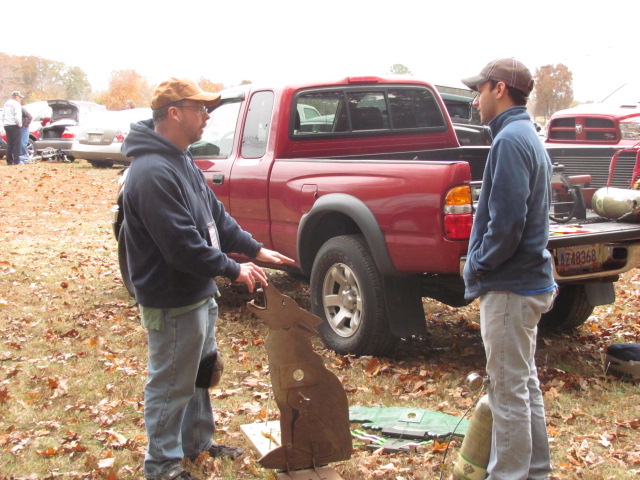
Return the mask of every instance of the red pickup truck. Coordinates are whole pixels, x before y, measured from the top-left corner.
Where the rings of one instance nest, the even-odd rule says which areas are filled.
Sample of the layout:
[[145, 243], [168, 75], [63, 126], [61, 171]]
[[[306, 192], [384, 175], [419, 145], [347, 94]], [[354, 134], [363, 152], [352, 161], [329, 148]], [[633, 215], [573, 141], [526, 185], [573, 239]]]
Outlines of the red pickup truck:
[[[341, 353], [383, 354], [393, 348], [398, 338], [424, 333], [426, 326], [422, 297], [430, 297], [453, 306], [465, 305], [461, 272], [472, 222], [474, 194], [479, 186], [488, 146], [461, 147], [442, 99], [433, 85], [420, 81], [359, 77], [324, 83], [312, 83], [277, 87], [249, 85], [223, 91], [221, 103], [213, 110], [202, 140], [190, 147], [211, 188], [242, 227], [267, 246], [295, 259], [295, 270], [309, 277], [312, 311], [324, 320], [319, 333], [327, 346]], [[556, 258], [556, 277], [562, 289], [555, 307], [543, 320], [548, 326], [575, 327], [585, 321], [596, 305], [614, 302], [613, 284], [617, 275], [640, 264], [640, 226], [607, 222], [579, 230], [564, 226], [566, 230], [550, 237], [549, 247]], [[127, 283], [125, 242], [118, 242], [123, 277]], [[121, 221], [121, 209], [115, 208], [114, 229], [117, 238]]]

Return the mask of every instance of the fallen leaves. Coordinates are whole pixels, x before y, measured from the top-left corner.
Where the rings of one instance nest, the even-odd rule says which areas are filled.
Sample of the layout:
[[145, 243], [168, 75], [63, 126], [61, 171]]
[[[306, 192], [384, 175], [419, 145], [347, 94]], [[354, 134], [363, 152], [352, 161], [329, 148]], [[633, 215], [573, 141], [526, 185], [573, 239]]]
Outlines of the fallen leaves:
[[[146, 440], [142, 416], [146, 362], [145, 331], [140, 327], [137, 305], [125, 294], [120, 277], [108, 209], [115, 196], [116, 170], [91, 169], [85, 165], [36, 165], [15, 169], [3, 168], [3, 218], [0, 234], [4, 252], [0, 266], [0, 474], [23, 480], [130, 480], [140, 478]], [[595, 478], [613, 480], [605, 475], [597, 476], [600, 470], [617, 469], [636, 478], [640, 473], [640, 413], [636, 402], [623, 411], [613, 393], [626, 391], [631, 399], [639, 395], [638, 385], [622, 384], [604, 374], [601, 351], [611, 343], [640, 342], [640, 272], [630, 272], [617, 284], [617, 304], [597, 308], [581, 330], [541, 336], [538, 354], [539, 374], [549, 412], [548, 425], [557, 479]], [[469, 372], [483, 372], [484, 358], [476, 305], [456, 309], [425, 298], [427, 333], [403, 340], [390, 358], [356, 357], [327, 351], [316, 337], [312, 341], [328, 366], [343, 382], [351, 404], [416, 406], [461, 415], [477, 398], [463, 383]], [[210, 391], [218, 422], [218, 437], [240, 442], [238, 423], [278, 419], [278, 409], [270, 395], [269, 369], [264, 346], [267, 328], [247, 315], [245, 303], [253, 298], [242, 285], [224, 284], [218, 339], [229, 360], [220, 388]], [[449, 468], [459, 441], [440, 439], [406, 455], [354, 450], [351, 460], [336, 465], [345, 480], [368, 478], [379, 480], [412, 480], [436, 478]], [[201, 463], [202, 478], [264, 478], [269, 476], [251, 454], [233, 465], [209, 458]], [[282, 290], [308, 309], [309, 284], [279, 272], [270, 272], [271, 278]]]

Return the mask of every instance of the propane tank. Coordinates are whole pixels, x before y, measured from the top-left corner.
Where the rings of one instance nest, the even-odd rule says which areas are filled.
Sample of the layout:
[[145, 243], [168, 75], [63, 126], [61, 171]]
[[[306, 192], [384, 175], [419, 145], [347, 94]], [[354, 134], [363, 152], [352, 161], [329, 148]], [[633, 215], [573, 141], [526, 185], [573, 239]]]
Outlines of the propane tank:
[[490, 453], [492, 434], [492, 415], [488, 399], [488, 395], [483, 395], [479, 400], [471, 417], [468, 428], [460, 449], [457, 461], [453, 469], [453, 480], [484, 480], [487, 476], [487, 469]]
[[595, 212], [602, 217], [612, 219], [619, 219], [631, 222], [640, 222], [640, 190], [625, 189], [609, 187], [604, 187], [596, 191], [592, 198], [592, 207]]

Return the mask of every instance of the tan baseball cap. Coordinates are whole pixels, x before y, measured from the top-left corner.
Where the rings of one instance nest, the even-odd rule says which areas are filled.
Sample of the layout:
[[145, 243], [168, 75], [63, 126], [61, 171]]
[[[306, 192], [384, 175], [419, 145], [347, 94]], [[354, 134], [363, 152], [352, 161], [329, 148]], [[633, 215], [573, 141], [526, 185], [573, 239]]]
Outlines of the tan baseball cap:
[[534, 82], [531, 73], [526, 66], [514, 58], [501, 58], [490, 62], [482, 69], [479, 75], [463, 79], [462, 82], [473, 91], [477, 91], [479, 85], [490, 80], [499, 82], [503, 82], [508, 86], [515, 88], [527, 96], [533, 91]]
[[212, 107], [219, 103], [220, 97], [219, 93], [205, 92], [195, 82], [189, 79], [171, 78], [158, 85], [154, 92], [151, 102], [151, 108], [155, 110], [168, 106], [181, 100], [191, 100], [202, 101], [206, 107]]

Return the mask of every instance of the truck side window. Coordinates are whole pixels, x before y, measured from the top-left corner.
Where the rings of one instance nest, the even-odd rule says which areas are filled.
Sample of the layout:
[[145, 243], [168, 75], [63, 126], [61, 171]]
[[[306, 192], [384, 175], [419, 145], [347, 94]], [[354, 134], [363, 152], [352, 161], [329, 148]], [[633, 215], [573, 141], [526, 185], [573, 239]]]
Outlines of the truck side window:
[[245, 158], [259, 158], [263, 156], [266, 151], [271, 118], [274, 100], [274, 96], [273, 92], [267, 91], [258, 92], [252, 96], [246, 118], [244, 132], [242, 140], [241, 155]]
[[[398, 130], [433, 129], [443, 130], [447, 128], [446, 120], [433, 91], [427, 88], [385, 87], [367, 87], [357, 88], [301, 91], [294, 99], [290, 125], [290, 134], [292, 138], [309, 139], [318, 135], [330, 135], [342, 137], [388, 134]], [[304, 110], [310, 106], [319, 114], [307, 115]]]
[[192, 153], [195, 158], [201, 157], [223, 159], [229, 157], [233, 147], [236, 127], [241, 103], [238, 101], [222, 104], [212, 111], [206, 126], [201, 140], [193, 144], [189, 147]]
[[[322, 133], [328, 133], [338, 131], [348, 131], [348, 121], [342, 92], [325, 92], [306, 92], [297, 97], [294, 115], [293, 135], [300, 135]], [[313, 108], [313, 114], [309, 115], [309, 108]]]
[[396, 129], [403, 128], [424, 128], [443, 127], [446, 125], [444, 117], [432, 92], [426, 89], [391, 89], [388, 93], [392, 123], [392, 128]]
[[388, 129], [389, 125], [387, 113], [387, 109], [384, 92], [354, 92], [348, 94], [349, 113], [351, 118], [352, 131]]

